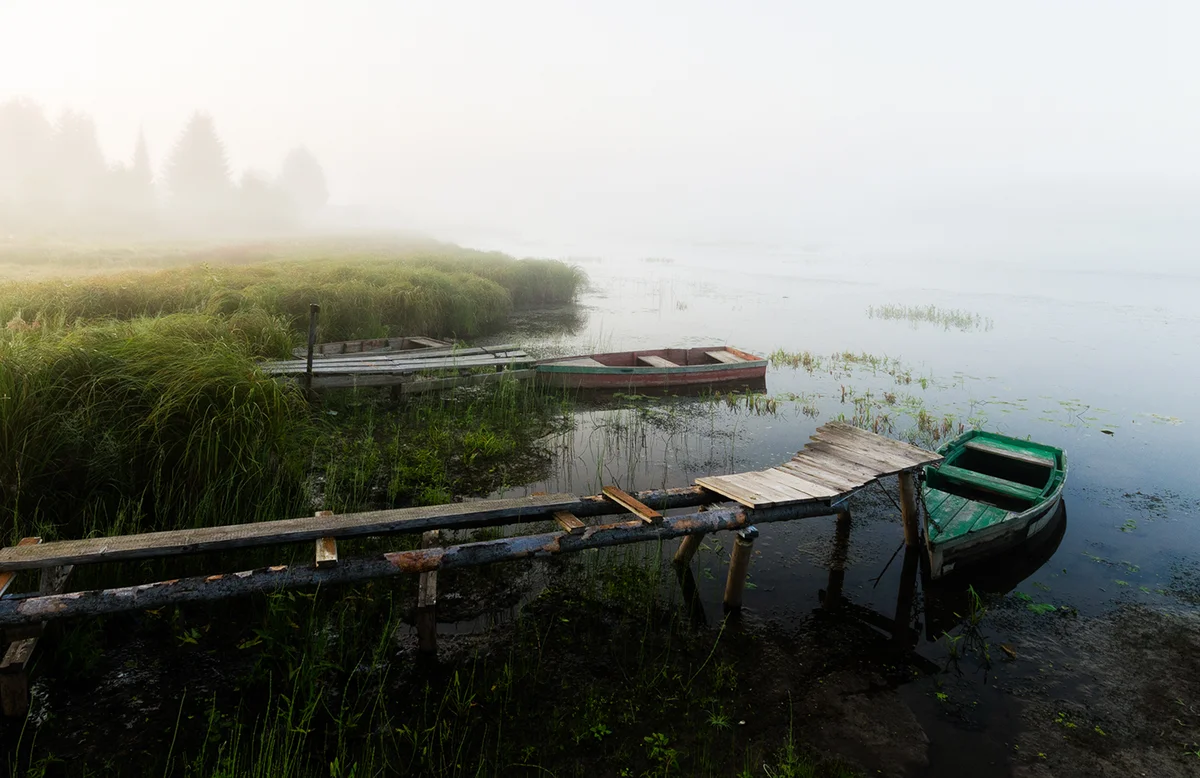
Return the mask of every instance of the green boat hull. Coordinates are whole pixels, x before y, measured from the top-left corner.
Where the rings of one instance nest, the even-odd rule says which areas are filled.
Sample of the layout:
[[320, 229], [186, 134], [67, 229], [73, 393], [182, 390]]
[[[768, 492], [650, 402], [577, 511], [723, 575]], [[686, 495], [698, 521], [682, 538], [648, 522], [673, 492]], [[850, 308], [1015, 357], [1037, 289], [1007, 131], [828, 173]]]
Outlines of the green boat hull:
[[940, 578], [973, 562], [988, 558], [1020, 544], [1045, 529], [1060, 506], [1067, 473], [1066, 453], [1055, 447], [981, 431], [970, 431], [938, 449], [945, 459], [939, 464], [927, 466], [924, 475], [925, 531], [931, 578]]

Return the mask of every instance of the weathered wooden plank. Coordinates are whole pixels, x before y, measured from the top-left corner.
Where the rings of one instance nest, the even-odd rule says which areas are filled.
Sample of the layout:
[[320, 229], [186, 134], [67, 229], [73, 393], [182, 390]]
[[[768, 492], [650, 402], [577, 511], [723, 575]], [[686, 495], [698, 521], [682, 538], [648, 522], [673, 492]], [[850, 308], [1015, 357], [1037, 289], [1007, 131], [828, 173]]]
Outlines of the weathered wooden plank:
[[752, 485], [770, 499], [774, 505], [784, 505], [792, 503], [812, 501], [816, 499], [811, 495], [779, 484], [765, 477], [759, 472], [745, 472], [737, 475], [744, 482]]
[[632, 520], [590, 527], [583, 534], [573, 536], [561, 531], [468, 543], [449, 547], [404, 551], [363, 558], [345, 558], [336, 568], [318, 569], [314, 566], [278, 566], [222, 575], [199, 576], [119, 588], [30, 597], [0, 597], [0, 625], [17, 625], [60, 619], [157, 608], [169, 604], [216, 600], [260, 592], [272, 592], [285, 588], [346, 583], [396, 575], [460, 568], [649, 541], [662, 541], [693, 534], [745, 528], [750, 525], [828, 515], [830, 506], [820, 502], [756, 510], [751, 517], [742, 507], [724, 507], [669, 517], [654, 525]]
[[812, 442], [805, 447], [814, 452], [820, 452], [835, 459], [842, 459], [868, 468], [877, 472], [877, 477], [895, 473], [907, 466], [908, 462], [899, 462], [867, 450], [865, 447], [848, 446], [839, 441], [826, 439]]
[[556, 511], [553, 515], [555, 520], [563, 530], [573, 535], [582, 533], [586, 529], [586, 525], [577, 517], [574, 514], [567, 511]]
[[773, 504], [771, 500], [759, 492], [752, 486], [747, 487], [740, 485], [728, 476], [709, 476], [695, 479], [695, 483], [704, 488], [733, 500], [747, 507], [756, 508], [769, 507]]
[[793, 460], [780, 466], [780, 468], [818, 484], [823, 484], [841, 493], [858, 490], [870, 480], [848, 475], [825, 466], [817, 465], [807, 461]]
[[338, 556], [336, 539], [331, 537], [322, 537], [315, 540], [315, 564], [317, 568], [335, 567], [338, 563]]
[[[436, 620], [437, 585], [437, 569], [420, 573], [418, 580], [418, 598], [416, 614], [416, 623], [418, 635], [418, 650], [427, 657], [436, 654], [436, 639], [437, 635]], [[439, 530], [432, 530], [422, 534], [421, 549], [432, 549], [438, 546]]]
[[876, 469], [833, 456], [828, 452], [804, 449], [790, 460], [795, 463], [807, 464], [823, 472], [831, 472], [839, 474], [852, 481], [861, 484], [868, 483], [878, 477]]
[[638, 355], [637, 361], [646, 365], [654, 367], [680, 367], [677, 363], [668, 360], [658, 355]]
[[[460, 358], [447, 358], [424, 360], [357, 360], [352, 363], [314, 363], [313, 374], [345, 374], [381, 372], [404, 373], [490, 366], [511, 364], [515, 366], [531, 365], [534, 360], [523, 353], [519, 355], [485, 355]], [[263, 366], [264, 372], [274, 375], [303, 374], [306, 370], [294, 368], [293, 363], [289, 362], [273, 367]]]
[[758, 471], [756, 475], [770, 483], [805, 496], [808, 499], [825, 500], [838, 494], [841, 492], [806, 480], [794, 473], [780, 470], [776, 467], [762, 471]]
[[[0, 597], [4, 594], [10, 586], [16, 576], [16, 571], [5, 571], [0, 573]], [[18, 547], [36, 545], [41, 543], [41, 537], [24, 537], [17, 544]]]
[[855, 490], [859, 487], [856, 480], [847, 479], [841, 476], [831, 474], [822, 469], [808, 466], [802, 463], [792, 460], [779, 466], [779, 469], [817, 485], [823, 486], [840, 494]]
[[644, 504], [628, 493], [615, 486], [604, 486], [602, 491], [605, 496], [626, 508], [633, 513], [641, 517], [644, 521], [651, 522], [661, 520], [662, 514]]
[[343, 538], [385, 534], [419, 532], [434, 528], [459, 528], [485, 525], [501, 520], [529, 520], [559, 510], [572, 510], [579, 506], [580, 499], [567, 493], [538, 497], [513, 498], [320, 517], [311, 517], [245, 524], [63, 541], [0, 549], [0, 570], [22, 570], [61, 565], [188, 554], [227, 549], [310, 541], [323, 537]]
[[835, 433], [814, 436], [814, 440], [826, 444], [839, 446], [845, 449], [856, 453], [856, 457], [853, 461], [859, 461], [864, 457], [869, 457], [874, 460], [885, 463], [895, 471], [916, 467], [921, 465], [923, 460], [914, 460], [909, 454], [895, 451], [870, 440], [865, 440], [859, 437]]
[[730, 352], [724, 350], [706, 351], [706, 355], [720, 362], [728, 364], [734, 364], [747, 361]]
[[398, 386], [402, 394], [408, 395], [449, 389], [461, 386], [487, 385], [508, 380], [529, 380], [535, 376], [536, 371], [532, 369], [506, 369], [500, 372], [483, 373], [435, 378], [416, 377], [409, 373], [393, 373], [338, 375], [315, 375], [313, 385], [314, 389], [361, 388], [385, 386]]
[[839, 422], [830, 422], [817, 430], [818, 434], [825, 432], [853, 437], [863, 441], [868, 442], [906, 457], [911, 461], [921, 464], [940, 460], [942, 456], [937, 454], [907, 443], [863, 430], [853, 426]]
[[[364, 361], [405, 361], [458, 356], [472, 356], [513, 352], [525, 352], [516, 344], [504, 344], [488, 347], [457, 347], [444, 345], [436, 348], [392, 351], [380, 350], [357, 351], [326, 354], [314, 354], [314, 364], [332, 364], [341, 361], [347, 362]], [[268, 360], [261, 363], [262, 366], [289, 366], [303, 363], [296, 360]]]

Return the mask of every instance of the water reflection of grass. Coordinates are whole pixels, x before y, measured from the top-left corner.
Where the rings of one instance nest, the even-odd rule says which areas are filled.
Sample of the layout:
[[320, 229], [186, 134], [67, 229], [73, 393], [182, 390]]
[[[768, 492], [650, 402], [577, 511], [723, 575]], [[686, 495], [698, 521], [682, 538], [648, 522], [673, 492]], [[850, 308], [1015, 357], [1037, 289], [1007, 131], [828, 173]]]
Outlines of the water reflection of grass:
[[934, 305], [922, 306], [913, 306], [901, 304], [887, 304], [876, 307], [872, 306], [867, 309], [868, 318], [908, 322], [915, 328], [923, 324], [934, 324], [946, 330], [955, 329], [962, 331], [990, 331], [994, 325], [992, 319], [965, 310], [940, 308]]

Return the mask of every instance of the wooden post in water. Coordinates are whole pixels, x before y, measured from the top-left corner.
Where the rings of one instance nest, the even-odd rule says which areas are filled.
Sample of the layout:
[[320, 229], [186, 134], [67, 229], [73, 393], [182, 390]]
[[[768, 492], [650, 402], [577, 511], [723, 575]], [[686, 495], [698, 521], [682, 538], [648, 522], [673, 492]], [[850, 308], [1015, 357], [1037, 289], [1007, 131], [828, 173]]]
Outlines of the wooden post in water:
[[321, 307], [315, 303], [311, 303], [309, 309], [309, 324], [307, 342], [306, 381], [305, 386], [306, 390], [311, 393], [313, 381], [313, 362], [317, 333], [318, 315]]
[[727, 611], [737, 611], [741, 609], [746, 579], [754, 541], [758, 535], [757, 529], [752, 526], [738, 532], [731, 558], [724, 597], [724, 606]]
[[837, 515], [833, 549], [830, 560], [828, 580], [823, 606], [826, 609], [835, 609], [841, 603], [851, 526], [851, 517], [848, 510], [840, 510]]
[[691, 561], [702, 543], [705, 536], [704, 534], [686, 535], [682, 540], [673, 558], [673, 563], [676, 567], [685, 568], [689, 566]]
[[893, 639], [896, 643], [910, 649], [915, 647], [917, 633], [911, 628], [913, 600], [914, 601], [920, 552], [916, 547], [906, 547], [900, 582], [898, 589], [897, 602], [892, 633]]
[[905, 543], [908, 549], [918, 548], [920, 539], [918, 511], [916, 494], [915, 473], [911, 470], [898, 473], [899, 489]]
[[[437, 570], [420, 574], [418, 600], [415, 619], [418, 636], [418, 653], [428, 658], [434, 658], [436, 654], [436, 635]], [[431, 530], [422, 534], [422, 549], [436, 547], [439, 537], [439, 530]]]

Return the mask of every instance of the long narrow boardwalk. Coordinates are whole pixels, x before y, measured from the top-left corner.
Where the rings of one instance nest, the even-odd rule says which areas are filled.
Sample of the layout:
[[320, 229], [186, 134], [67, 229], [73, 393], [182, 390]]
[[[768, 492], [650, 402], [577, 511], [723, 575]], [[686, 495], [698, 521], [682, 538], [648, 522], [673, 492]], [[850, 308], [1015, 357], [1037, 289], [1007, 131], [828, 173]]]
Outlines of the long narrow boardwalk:
[[[208, 601], [254, 593], [410, 574], [421, 575], [418, 629], [423, 651], [435, 644], [436, 571], [641, 542], [683, 538], [674, 560], [684, 569], [708, 532], [739, 531], [731, 557], [725, 596], [726, 608], [739, 609], [757, 524], [838, 514], [840, 527], [848, 514], [843, 504], [851, 494], [883, 476], [898, 475], [905, 543], [915, 550], [919, 541], [914, 471], [942, 458], [936, 454], [836, 422], [821, 426], [810, 441], [789, 462], [763, 471], [699, 478], [692, 487], [627, 492], [608, 485], [597, 495], [556, 494], [339, 515], [323, 511], [315, 516], [245, 524], [41, 543], [39, 538], [26, 538], [14, 546], [0, 549], [0, 629], [8, 646], [0, 665], [0, 699], [7, 714], [21, 713], [28, 698], [25, 671], [44, 625], [53, 620], [156, 608], [193, 601]], [[273, 566], [103, 589], [69, 592], [68, 579], [75, 565], [171, 558], [181, 555], [303, 543], [314, 543], [310, 564]], [[419, 533], [423, 539], [420, 548], [339, 559], [338, 539]], [[439, 531], [521, 524], [517, 534], [490, 540], [439, 545]], [[21, 571], [41, 570], [39, 590], [14, 594], [7, 592]], [[663, 512], [689, 508], [699, 510], [668, 514]]]
[[[527, 378], [534, 361], [527, 353], [512, 344], [504, 344], [499, 346], [462, 348], [456, 347], [428, 348], [391, 352], [369, 352], [321, 357], [312, 361], [312, 389], [418, 384], [427, 389], [495, 380], [494, 374], [502, 371], [512, 377]], [[308, 373], [307, 360], [293, 359], [263, 362], [260, 366], [267, 374], [285, 377], [301, 377]], [[475, 381], [461, 381], [467, 374], [490, 368], [494, 373], [479, 373]], [[427, 381], [417, 380], [419, 374], [452, 374]]]

